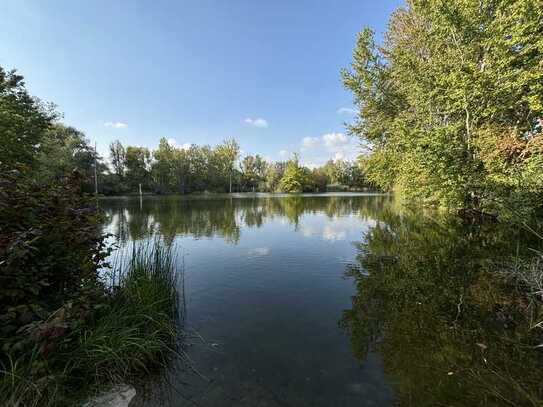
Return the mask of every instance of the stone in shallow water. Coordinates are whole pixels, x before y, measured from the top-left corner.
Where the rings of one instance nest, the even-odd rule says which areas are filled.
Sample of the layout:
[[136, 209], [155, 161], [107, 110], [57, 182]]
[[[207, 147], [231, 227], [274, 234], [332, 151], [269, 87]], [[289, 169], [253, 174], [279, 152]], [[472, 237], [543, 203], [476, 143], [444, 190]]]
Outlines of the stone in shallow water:
[[128, 407], [131, 400], [136, 396], [136, 391], [134, 387], [129, 385], [118, 385], [111, 389], [110, 391], [103, 393], [96, 397], [86, 402], [82, 407]]

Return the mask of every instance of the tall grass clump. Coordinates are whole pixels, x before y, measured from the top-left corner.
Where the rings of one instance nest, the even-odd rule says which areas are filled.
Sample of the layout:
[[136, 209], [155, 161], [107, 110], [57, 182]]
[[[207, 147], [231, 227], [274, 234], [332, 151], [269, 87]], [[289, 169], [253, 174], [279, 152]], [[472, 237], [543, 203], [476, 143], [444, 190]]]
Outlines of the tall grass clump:
[[[6, 354], [0, 367], [0, 406], [64, 406], [73, 405], [105, 388], [122, 383], [136, 384], [154, 371], [164, 368], [175, 354], [179, 338], [182, 312], [179, 308], [180, 295], [177, 288], [180, 281], [172, 250], [157, 240], [150, 243], [134, 245], [130, 252], [124, 254], [111, 271], [110, 279], [99, 286], [101, 291], [93, 300], [93, 304], [85, 310], [74, 302], [65, 303], [45, 320], [26, 328], [34, 343], [23, 352], [13, 352]], [[44, 337], [43, 332], [50, 333]]]
[[121, 257], [121, 261], [112, 274], [111, 287], [114, 293], [109, 310], [102, 317], [97, 328], [82, 334], [81, 349], [87, 355], [87, 359], [99, 372], [101, 367], [107, 367], [105, 378], [114, 381], [125, 379], [135, 374], [146, 373], [153, 367], [164, 365], [175, 350], [180, 319], [179, 300], [177, 285], [179, 281], [171, 248], [166, 248], [159, 240], [153, 242], [134, 245], [127, 259]]

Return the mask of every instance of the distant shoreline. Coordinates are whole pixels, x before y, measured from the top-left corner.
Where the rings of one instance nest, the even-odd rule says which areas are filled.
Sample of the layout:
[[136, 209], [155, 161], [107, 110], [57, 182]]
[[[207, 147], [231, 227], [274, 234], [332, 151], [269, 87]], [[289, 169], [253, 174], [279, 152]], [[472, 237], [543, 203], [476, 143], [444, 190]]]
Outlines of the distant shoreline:
[[[298, 196], [302, 197], [307, 196], [307, 197], [330, 196], [363, 196], [386, 195], [392, 195], [392, 192], [384, 192], [373, 190], [369, 191], [354, 191], [322, 192], [291, 193], [275, 192], [243, 192], [221, 193], [211, 193], [199, 192], [184, 194], [175, 193], [167, 194], [143, 193], [142, 198], [173, 197], [196, 198], [207, 197], [225, 198], [228, 197], [238, 198], [261, 197], [294, 197]], [[126, 199], [137, 198], [141, 195], [134, 193], [133, 194], [113, 195], [100, 195], [99, 200], [105, 200]]]

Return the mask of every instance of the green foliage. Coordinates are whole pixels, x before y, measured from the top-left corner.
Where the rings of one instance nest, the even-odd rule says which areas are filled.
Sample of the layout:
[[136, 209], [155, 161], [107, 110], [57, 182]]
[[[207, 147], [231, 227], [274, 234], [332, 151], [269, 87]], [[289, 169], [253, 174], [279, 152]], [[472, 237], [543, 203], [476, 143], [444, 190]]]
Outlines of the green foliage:
[[32, 165], [45, 133], [57, 115], [51, 106], [46, 106], [30, 96], [26, 90], [23, 78], [14, 71], [7, 72], [0, 66], [0, 132], [2, 139], [0, 146], [0, 172], [8, 171], [22, 165]]
[[265, 176], [265, 190], [271, 192], [275, 192], [279, 190], [279, 185], [282, 178], [285, 170], [286, 164], [285, 162], [277, 162], [268, 165]]
[[238, 143], [234, 140], [225, 140], [223, 144], [216, 147], [215, 151], [215, 155], [218, 163], [217, 168], [220, 174], [224, 174], [228, 176], [229, 182], [229, 187], [228, 191], [232, 193], [232, 178], [234, 171], [234, 167], [239, 155], [239, 147]]
[[1, 405], [34, 406], [71, 406], [104, 386], [111, 386], [117, 383], [136, 382], [154, 369], [163, 367], [177, 353], [175, 349], [178, 336], [178, 319], [182, 310], [178, 310], [177, 276], [171, 250], [165, 248], [159, 241], [150, 246], [136, 246], [129, 257], [127, 265], [119, 264], [114, 271], [112, 282], [116, 283], [114, 293], [103, 292], [99, 302], [84, 303], [68, 302], [54, 312], [46, 320], [27, 326], [25, 330], [35, 345], [28, 354], [18, 355], [10, 351], [0, 367], [0, 399]]
[[531, 0], [473, 2], [465, 0], [446, 2], [440, 0], [422, 1], [413, 0], [393, 14], [382, 46], [378, 47], [369, 28], [360, 33], [354, 52], [351, 68], [342, 72], [344, 84], [353, 94], [360, 113], [348, 130], [370, 144], [372, 154], [360, 160], [370, 181], [385, 189], [397, 189], [406, 199], [453, 207], [471, 207], [503, 213], [512, 207], [529, 212], [541, 206], [543, 194], [541, 150], [543, 106], [543, 71], [541, 67], [543, 43], [543, 11], [538, 2]]
[[45, 185], [30, 179], [28, 175], [13, 171], [0, 177], [0, 274], [2, 281], [0, 288], [0, 301], [4, 307], [1, 314], [2, 326], [0, 333], [4, 352], [18, 345], [16, 333], [21, 326], [41, 318], [51, 310], [70, 298], [76, 297], [95, 281], [97, 270], [104, 255], [96, 210], [81, 194], [77, 173], [53, 184]]
[[75, 357], [75, 353], [82, 353], [81, 366], [73, 366], [82, 372], [95, 371], [93, 380], [100, 382], [119, 382], [136, 375], [148, 373], [153, 367], [164, 365], [175, 350], [178, 333], [176, 324], [181, 313], [177, 288], [178, 276], [171, 246], [167, 247], [159, 241], [137, 245], [133, 247], [126, 263], [120, 262], [113, 271], [112, 279], [115, 289], [95, 323], [75, 333], [78, 337], [77, 347], [69, 353]]
[[94, 192], [94, 168], [96, 163], [98, 163], [97, 172], [100, 174], [106, 171], [106, 166], [99, 162], [99, 158], [96, 152], [83, 133], [73, 127], [69, 127], [56, 123], [44, 134], [37, 157], [37, 166], [39, 170], [36, 177], [41, 181], [45, 183], [49, 182], [53, 183], [62, 178], [70, 175], [72, 172], [76, 171], [80, 174], [82, 186], [84, 191], [89, 193]]
[[192, 145], [187, 148], [180, 148], [170, 145], [168, 141], [164, 138], [160, 140], [158, 149], [153, 152], [153, 161], [151, 165], [152, 188], [158, 193], [170, 193], [177, 192], [182, 193], [202, 191], [229, 192], [231, 181], [236, 179], [236, 174], [234, 166], [239, 154], [239, 147], [235, 141], [231, 140], [212, 148], [208, 146], [202, 146]]
[[358, 164], [340, 160], [330, 161], [320, 169], [311, 170], [298, 164], [296, 169], [291, 169], [288, 178], [284, 177], [289, 162], [267, 162], [259, 155], [246, 155], [239, 163], [239, 170], [235, 169], [239, 156], [239, 147], [236, 141], [228, 140], [214, 147], [193, 145], [180, 147], [170, 144], [167, 139], [162, 138], [157, 149], [151, 153], [146, 149], [130, 146], [126, 148], [117, 141], [110, 146], [110, 156], [113, 167], [113, 174], [102, 174], [100, 190], [106, 193], [116, 193], [137, 192], [139, 182], [145, 191], [152, 191], [160, 194], [202, 192], [259, 191], [275, 192], [282, 190], [281, 183], [284, 178], [284, 187], [292, 191], [325, 191], [330, 184], [337, 184], [345, 189], [358, 189], [369, 186], [361, 168]]
[[123, 178], [125, 173], [126, 159], [126, 150], [118, 139], [110, 144], [110, 148], [111, 164], [113, 168], [115, 174], [119, 179]]
[[286, 163], [286, 167], [282, 178], [281, 179], [279, 187], [282, 192], [295, 193], [303, 192], [304, 186], [306, 182], [306, 175], [303, 169], [299, 164], [297, 156], [293, 158]]
[[264, 159], [258, 154], [256, 156], [248, 155], [242, 160], [241, 165], [242, 190], [250, 191], [255, 190], [262, 190], [264, 181], [266, 174], [268, 165]]
[[125, 163], [126, 169], [126, 181], [133, 191], [137, 191], [141, 184], [143, 189], [148, 187], [150, 179], [150, 165], [151, 156], [150, 152], [147, 148], [128, 146], [126, 149]]
[[312, 189], [313, 189], [317, 192], [321, 192], [326, 191], [327, 186], [329, 183], [329, 179], [325, 170], [321, 167], [322, 168], [314, 168], [311, 172], [310, 177]]
[[[161, 138], [158, 149], [153, 152], [154, 164], [153, 162], [151, 171], [153, 180], [157, 185], [160, 191], [168, 191], [174, 188], [176, 181], [176, 153], [175, 149], [171, 146], [165, 138]], [[112, 153], [112, 158], [114, 157]]]
[[368, 186], [367, 182], [361, 168], [358, 164], [342, 160], [330, 160], [321, 168], [327, 178], [327, 184], [337, 184], [346, 186], [353, 189], [362, 188]]

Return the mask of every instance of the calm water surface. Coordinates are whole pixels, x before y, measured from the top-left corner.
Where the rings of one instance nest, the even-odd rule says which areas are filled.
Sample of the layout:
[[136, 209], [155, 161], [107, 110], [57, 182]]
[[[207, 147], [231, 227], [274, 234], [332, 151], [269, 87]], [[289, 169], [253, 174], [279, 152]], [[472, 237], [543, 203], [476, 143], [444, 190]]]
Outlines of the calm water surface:
[[137, 400], [137, 405], [198, 406], [285, 406], [508, 405], [532, 400], [536, 406], [541, 395], [541, 354], [533, 348], [539, 338], [519, 309], [520, 294], [489, 272], [489, 264], [506, 258], [526, 236], [493, 226], [480, 227], [464, 225], [457, 219], [419, 212], [398, 212], [390, 195], [336, 195], [284, 196], [251, 195], [199, 198], [174, 197], [106, 200], [102, 204], [108, 216], [106, 231], [113, 234], [121, 247], [159, 235], [176, 249], [179, 265], [184, 271], [184, 325], [192, 335], [185, 350], [197, 373], [178, 363], [159, 379], [167, 386], [152, 385], [149, 398]]

